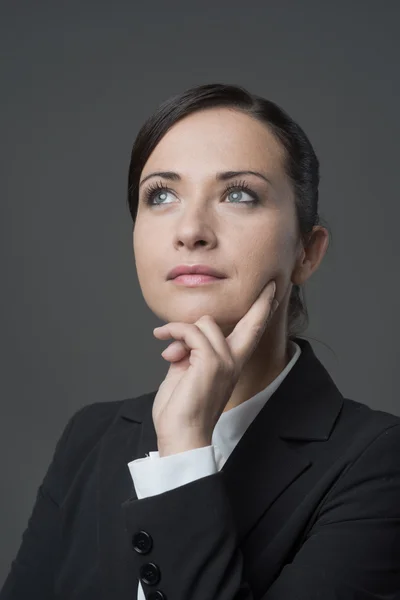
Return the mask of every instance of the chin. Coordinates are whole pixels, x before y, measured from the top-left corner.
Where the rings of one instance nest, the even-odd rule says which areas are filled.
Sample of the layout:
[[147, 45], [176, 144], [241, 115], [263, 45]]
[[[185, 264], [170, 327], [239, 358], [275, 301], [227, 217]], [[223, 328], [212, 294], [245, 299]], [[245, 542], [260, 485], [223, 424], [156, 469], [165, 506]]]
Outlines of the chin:
[[189, 293], [195, 291], [194, 287], [192, 290], [177, 290], [180, 293], [160, 293], [159, 289], [156, 294], [148, 294], [145, 300], [151, 311], [161, 320], [166, 323], [171, 322], [175, 322], [194, 323], [205, 315], [211, 316], [219, 326], [225, 330], [230, 328], [232, 330], [236, 323], [241, 319], [248, 309], [248, 302], [244, 294], [238, 294], [237, 290], [223, 290], [223, 293], [215, 294], [209, 292], [205, 293]]
[[204, 306], [204, 303], [199, 303], [199, 305], [195, 307], [189, 308], [186, 303], [185, 308], [180, 309], [175, 306], [174, 309], [166, 311], [165, 308], [161, 311], [153, 310], [154, 314], [165, 323], [171, 322], [196, 323], [202, 316], [207, 315], [211, 316], [215, 321], [222, 331], [232, 330], [240, 318], [241, 317], [235, 318], [226, 311], [221, 310], [221, 307], [212, 309], [211, 307]]

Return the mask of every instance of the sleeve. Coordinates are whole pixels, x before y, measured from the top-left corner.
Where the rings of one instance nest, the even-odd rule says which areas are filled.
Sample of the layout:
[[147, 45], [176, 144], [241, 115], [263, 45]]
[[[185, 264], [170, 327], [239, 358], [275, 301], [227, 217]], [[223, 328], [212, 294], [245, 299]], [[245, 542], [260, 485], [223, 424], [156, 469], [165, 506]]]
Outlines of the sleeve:
[[[137, 459], [127, 464], [133, 481], [138, 499], [140, 499], [162, 493], [217, 472], [222, 466], [224, 459], [216, 445], [206, 446], [188, 451], [162, 457], [159, 456], [159, 452], [150, 452], [149, 457]], [[139, 580], [137, 594], [137, 600], [145, 600], [143, 587]]]
[[296, 600], [313, 600], [319, 598], [327, 600], [400, 600], [400, 425], [395, 425], [383, 431], [363, 452], [331, 489], [320, 508], [317, 519], [291, 563], [285, 566], [263, 600], [281, 600], [294, 598], [294, 589]]
[[[316, 520], [297, 551], [259, 600], [398, 600], [400, 587], [400, 425], [395, 425], [380, 433], [333, 485], [321, 504]], [[128, 534], [144, 544], [133, 555], [134, 566], [146, 595], [157, 589], [167, 597], [178, 600], [255, 600], [250, 584], [243, 576], [243, 555], [238, 545], [236, 529], [224, 485], [223, 472], [218, 472], [165, 492], [139, 500], [131, 499], [122, 504]]]
[[186, 484], [197, 479], [216, 473], [222, 465], [223, 458], [217, 446], [213, 445], [171, 455], [160, 457], [158, 452], [151, 452], [149, 457], [137, 459], [127, 464], [139, 499], [165, 492]]
[[57, 563], [60, 544], [60, 525], [58, 501], [56, 499], [59, 495], [62, 488], [62, 481], [60, 475], [60, 466], [63, 461], [64, 450], [77, 416], [87, 407], [83, 407], [72, 416], [65, 427], [56, 445], [52, 460], [38, 489], [34, 505], [25, 530], [22, 536], [22, 541], [17, 554], [11, 564], [11, 568], [0, 592], [0, 600], [26, 600], [33, 598], [43, 600], [54, 600], [54, 574]]

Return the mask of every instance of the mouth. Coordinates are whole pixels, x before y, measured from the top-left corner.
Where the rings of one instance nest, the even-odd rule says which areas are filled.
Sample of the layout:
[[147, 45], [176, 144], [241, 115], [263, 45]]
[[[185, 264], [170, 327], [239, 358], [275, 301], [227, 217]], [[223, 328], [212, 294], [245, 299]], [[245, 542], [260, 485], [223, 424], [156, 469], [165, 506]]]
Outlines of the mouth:
[[195, 287], [201, 285], [209, 284], [219, 282], [226, 278], [202, 274], [191, 273], [187, 273], [178, 276], [170, 280], [172, 282], [178, 285], [190, 287]]
[[225, 273], [210, 265], [202, 264], [183, 264], [175, 267], [168, 273], [167, 280], [172, 280], [177, 283], [188, 285], [197, 285], [207, 283], [211, 283], [226, 278]]

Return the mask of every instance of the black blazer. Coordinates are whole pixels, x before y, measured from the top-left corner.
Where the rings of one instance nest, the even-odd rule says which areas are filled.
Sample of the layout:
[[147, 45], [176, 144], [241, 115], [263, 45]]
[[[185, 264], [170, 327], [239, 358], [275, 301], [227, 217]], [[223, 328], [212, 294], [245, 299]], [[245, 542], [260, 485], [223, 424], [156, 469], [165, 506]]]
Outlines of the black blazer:
[[155, 391], [136, 398], [90, 404], [75, 413], [64, 430], [41, 486], [20, 547], [0, 596], [0, 600], [136, 600], [139, 577], [148, 600], [348, 600], [393, 599], [400, 596], [400, 418], [343, 397], [307, 340], [295, 339], [303, 350], [299, 360], [244, 434], [220, 472], [158, 495], [138, 500], [126, 463], [158, 448], [151, 412]]

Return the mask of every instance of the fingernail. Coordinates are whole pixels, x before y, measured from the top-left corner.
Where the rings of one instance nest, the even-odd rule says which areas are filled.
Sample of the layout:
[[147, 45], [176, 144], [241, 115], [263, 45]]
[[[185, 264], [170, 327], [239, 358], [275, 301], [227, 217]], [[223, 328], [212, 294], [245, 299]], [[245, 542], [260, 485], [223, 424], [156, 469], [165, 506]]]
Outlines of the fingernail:
[[277, 309], [279, 305], [279, 303], [275, 298], [272, 303], [272, 312], [275, 312]]

